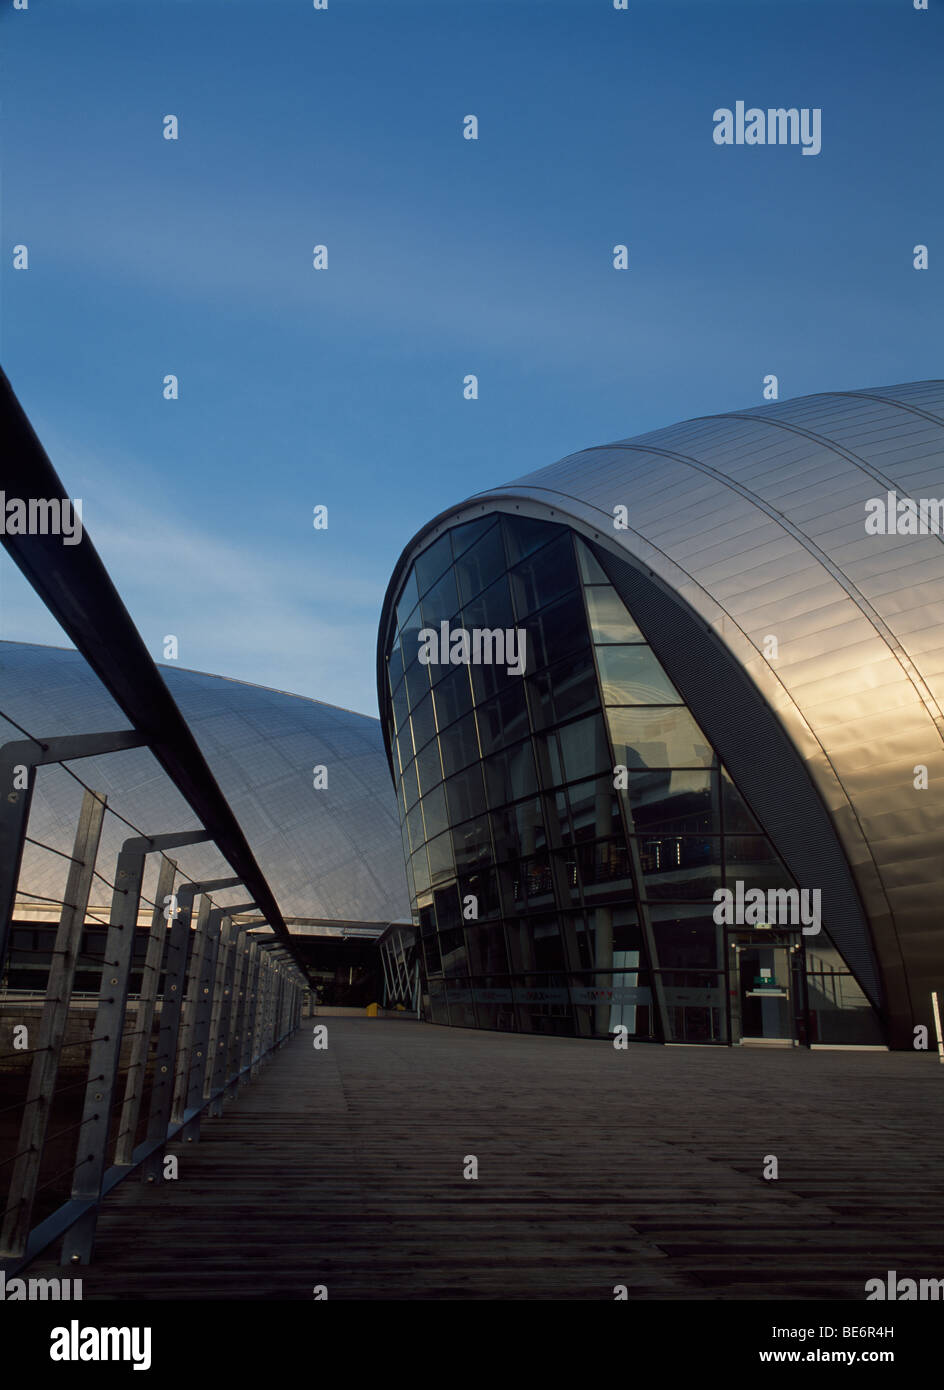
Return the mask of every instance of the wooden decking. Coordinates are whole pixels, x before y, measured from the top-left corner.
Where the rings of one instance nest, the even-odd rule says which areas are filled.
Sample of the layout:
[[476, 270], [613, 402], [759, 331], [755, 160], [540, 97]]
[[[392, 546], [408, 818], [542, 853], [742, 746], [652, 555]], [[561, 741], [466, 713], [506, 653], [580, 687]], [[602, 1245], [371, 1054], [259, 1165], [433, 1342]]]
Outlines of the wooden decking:
[[[216, 1121], [205, 1121], [199, 1145], [177, 1145], [181, 1178], [154, 1189], [131, 1178], [103, 1205], [95, 1263], [82, 1270], [86, 1298], [312, 1299], [315, 1285], [325, 1285], [330, 1299], [611, 1299], [617, 1283], [642, 1299], [864, 1299], [865, 1280], [895, 1269], [900, 1277], [944, 1277], [944, 1070], [933, 1055], [637, 1047], [621, 1052], [604, 1043], [444, 1029], [404, 1020], [328, 1019], [329, 1049], [313, 1050], [310, 1023]], [[778, 1181], [761, 1176], [766, 1155], [779, 1159]], [[478, 1157], [478, 1180], [463, 1178], [465, 1155]], [[45, 1260], [29, 1272], [56, 1273]]]

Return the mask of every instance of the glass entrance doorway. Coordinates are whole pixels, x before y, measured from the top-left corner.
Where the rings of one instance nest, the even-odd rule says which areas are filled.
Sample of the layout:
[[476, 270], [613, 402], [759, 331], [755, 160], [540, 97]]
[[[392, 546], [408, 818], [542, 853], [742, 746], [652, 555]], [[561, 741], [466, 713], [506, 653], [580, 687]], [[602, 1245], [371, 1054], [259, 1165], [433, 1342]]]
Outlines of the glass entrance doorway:
[[756, 932], [732, 936], [729, 945], [729, 997], [731, 1005], [732, 1042], [793, 1045], [797, 1039], [792, 961], [794, 946], [787, 935], [764, 932], [762, 939]]

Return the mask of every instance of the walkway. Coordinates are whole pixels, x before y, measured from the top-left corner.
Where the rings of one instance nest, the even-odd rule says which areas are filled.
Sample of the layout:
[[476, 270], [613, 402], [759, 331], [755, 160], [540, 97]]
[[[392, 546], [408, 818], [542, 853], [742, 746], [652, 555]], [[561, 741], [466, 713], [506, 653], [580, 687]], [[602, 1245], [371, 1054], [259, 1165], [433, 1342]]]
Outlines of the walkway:
[[[315, 1285], [325, 1285], [330, 1299], [612, 1299], [615, 1284], [644, 1299], [864, 1298], [864, 1281], [872, 1276], [944, 1277], [944, 1070], [933, 1055], [635, 1047], [620, 1052], [605, 1043], [446, 1029], [406, 1020], [328, 1019], [329, 1049], [313, 1050], [312, 1020], [217, 1120], [205, 1121], [200, 1144], [172, 1146], [180, 1156], [180, 1179], [154, 1188], [130, 1178], [103, 1205], [95, 1263], [83, 1270], [86, 1298], [312, 1299]], [[767, 1154], [780, 1162], [777, 1182], [761, 1176]], [[478, 1180], [462, 1177], [466, 1154], [478, 1158]], [[45, 1260], [29, 1273], [56, 1273]]]

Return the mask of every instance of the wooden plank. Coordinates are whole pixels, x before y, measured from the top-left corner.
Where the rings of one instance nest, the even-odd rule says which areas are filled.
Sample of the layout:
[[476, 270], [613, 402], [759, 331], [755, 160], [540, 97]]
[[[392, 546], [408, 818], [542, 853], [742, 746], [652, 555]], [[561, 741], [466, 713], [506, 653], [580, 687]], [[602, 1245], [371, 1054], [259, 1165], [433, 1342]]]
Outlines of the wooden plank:
[[[180, 1179], [157, 1187], [125, 1183], [107, 1198], [100, 1218], [97, 1260], [87, 1271], [86, 1298], [310, 1299], [316, 1283], [341, 1299], [612, 1299], [616, 1283], [640, 1299], [863, 1299], [865, 1279], [896, 1269], [901, 1277], [939, 1277], [944, 1235], [944, 1183], [937, 1154], [941, 1082], [934, 1055], [638, 1049], [620, 1053], [599, 1042], [444, 1029], [402, 1020], [328, 1018], [328, 1051], [313, 1050], [310, 1022], [203, 1132], [199, 1145], [169, 1145], [180, 1158]], [[478, 1180], [461, 1176], [466, 1154], [479, 1157]], [[767, 1154], [779, 1157], [778, 1181], [762, 1178]]]

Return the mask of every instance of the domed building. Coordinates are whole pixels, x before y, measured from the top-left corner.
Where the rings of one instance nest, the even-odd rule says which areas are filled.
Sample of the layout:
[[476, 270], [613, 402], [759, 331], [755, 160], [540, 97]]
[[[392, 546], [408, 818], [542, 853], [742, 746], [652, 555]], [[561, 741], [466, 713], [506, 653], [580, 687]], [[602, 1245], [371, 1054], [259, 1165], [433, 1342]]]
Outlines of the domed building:
[[[233, 680], [164, 665], [160, 671], [236, 818], [294, 936], [299, 937], [311, 966], [327, 980], [341, 965], [346, 980], [361, 971], [369, 1003], [377, 991], [376, 941], [391, 922], [410, 918], [394, 795], [391, 790], [378, 720], [306, 698]], [[0, 641], [0, 742], [23, 738], [16, 725], [37, 737], [122, 729], [129, 723], [82, 656], [74, 650]], [[64, 766], [52, 765], [38, 769], [17, 893], [11, 967], [20, 982], [33, 954], [41, 965], [58, 918], [83, 788]], [[106, 870], [113, 865], [130, 823], [151, 834], [197, 828], [195, 815], [148, 748], [135, 748], [69, 764], [84, 783], [105, 796], [112, 815], [105, 816], [98, 862]], [[228, 877], [232, 871], [211, 843], [172, 851], [183, 873], [202, 881]], [[90, 909], [92, 922], [107, 922], [111, 894], [106, 875], [94, 880]], [[217, 891], [215, 902], [245, 901], [245, 888]], [[157, 866], [152, 855], [145, 878], [144, 896], [153, 896]], [[141, 925], [150, 923], [150, 908], [142, 903]], [[86, 944], [94, 947], [92, 926]]]
[[913, 1046], [916, 1027], [932, 1027], [930, 994], [944, 983], [944, 382], [924, 382], [863, 391], [828, 393], [705, 418], [582, 451], [435, 516], [403, 550], [385, 597], [378, 642], [378, 687], [383, 731], [396, 793], [428, 1016], [438, 1023], [544, 1033], [703, 1044]]

